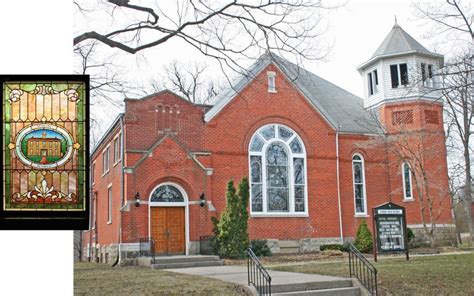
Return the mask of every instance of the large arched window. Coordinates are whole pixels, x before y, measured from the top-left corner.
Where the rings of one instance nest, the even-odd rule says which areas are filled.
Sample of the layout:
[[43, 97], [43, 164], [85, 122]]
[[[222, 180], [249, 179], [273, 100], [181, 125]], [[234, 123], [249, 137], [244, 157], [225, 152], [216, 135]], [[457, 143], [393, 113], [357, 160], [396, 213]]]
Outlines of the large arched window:
[[307, 208], [306, 154], [302, 140], [293, 130], [283, 125], [277, 124], [270, 124], [262, 127], [254, 134], [250, 142], [249, 149], [249, 161], [250, 179], [251, 213], [256, 214], [307, 214]]
[[352, 159], [353, 175], [354, 196], [355, 214], [358, 215], [366, 215], [367, 213], [366, 197], [365, 180], [364, 161], [363, 157], [359, 154], [355, 154]]

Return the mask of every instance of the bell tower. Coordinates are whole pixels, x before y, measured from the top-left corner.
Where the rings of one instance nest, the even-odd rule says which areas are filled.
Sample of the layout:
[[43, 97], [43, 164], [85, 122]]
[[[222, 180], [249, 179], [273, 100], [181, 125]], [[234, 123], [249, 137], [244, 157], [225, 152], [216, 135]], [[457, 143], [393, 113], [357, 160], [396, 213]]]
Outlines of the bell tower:
[[400, 124], [411, 129], [418, 129], [428, 127], [432, 125], [442, 126], [442, 102], [440, 98], [440, 94], [437, 90], [439, 83], [436, 73], [443, 67], [444, 59], [443, 55], [431, 52], [427, 49], [401, 28], [395, 20], [394, 26], [369, 60], [363, 63], [357, 68], [363, 79], [364, 89], [364, 108], [369, 109], [378, 109], [381, 122], [389, 128]]

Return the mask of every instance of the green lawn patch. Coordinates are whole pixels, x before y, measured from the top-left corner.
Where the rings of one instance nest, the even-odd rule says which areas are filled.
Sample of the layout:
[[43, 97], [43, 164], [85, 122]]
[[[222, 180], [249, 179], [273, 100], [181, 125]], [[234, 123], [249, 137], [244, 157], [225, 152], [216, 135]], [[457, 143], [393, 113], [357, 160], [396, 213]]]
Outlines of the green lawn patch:
[[241, 286], [213, 279], [196, 276], [187, 275], [146, 268], [130, 267], [113, 268], [106, 264], [90, 263], [81, 263], [74, 263], [74, 295], [80, 296], [85, 295], [177, 295], [247, 295]]
[[[401, 259], [383, 259], [374, 264], [378, 270], [379, 282], [379, 291], [381, 295], [474, 295], [474, 253], [468, 254], [460, 254], [433, 256], [413, 257], [408, 261]], [[311, 263], [300, 265], [277, 266], [272, 268], [277, 270], [337, 276], [343, 276], [348, 277], [348, 260], [343, 262], [323, 263]]]

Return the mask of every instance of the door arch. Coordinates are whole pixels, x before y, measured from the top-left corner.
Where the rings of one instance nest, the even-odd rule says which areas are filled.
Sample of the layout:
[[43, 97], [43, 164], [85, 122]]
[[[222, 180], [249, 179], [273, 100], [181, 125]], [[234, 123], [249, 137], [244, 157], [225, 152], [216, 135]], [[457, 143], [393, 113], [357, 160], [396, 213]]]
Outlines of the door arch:
[[166, 255], [183, 254], [188, 255], [189, 243], [189, 203], [188, 196], [183, 187], [176, 183], [172, 182], [164, 182], [159, 184], [151, 190], [149, 198], [149, 207], [148, 215], [149, 225], [148, 234], [155, 239], [155, 253]]

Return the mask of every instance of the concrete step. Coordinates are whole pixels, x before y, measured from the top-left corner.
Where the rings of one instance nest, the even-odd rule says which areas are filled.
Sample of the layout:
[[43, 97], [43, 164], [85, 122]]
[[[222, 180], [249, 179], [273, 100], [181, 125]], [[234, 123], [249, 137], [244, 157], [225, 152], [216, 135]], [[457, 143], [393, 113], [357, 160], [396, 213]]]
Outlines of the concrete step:
[[316, 290], [312, 290], [298, 291], [278, 293], [272, 293], [272, 295], [281, 296], [360, 296], [361, 294], [360, 288], [356, 287], [345, 287], [343, 288], [322, 289]]
[[342, 279], [341, 280], [319, 281], [315, 282], [293, 283], [286, 284], [282, 285], [275, 284], [274, 286], [272, 283], [272, 292], [275, 293], [294, 292], [298, 291], [319, 290], [328, 289], [345, 288], [352, 287], [352, 279]]
[[152, 270], [153, 269], [174, 269], [178, 268], [199, 267], [220, 266], [224, 264], [224, 260], [213, 260], [211, 261], [192, 261], [188, 262], [168, 263], [156, 263], [151, 265]]
[[182, 255], [184, 256], [156, 256], [155, 259], [155, 263], [161, 263], [165, 264], [172, 263], [178, 263], [193, 262], [208, 261], [206, 262], [213, 261], [220, 261], [220, 260], [219, 256], [200, 256], [202, 255], [197, 256], [189, 255], [191, 256], [186, 256]]

